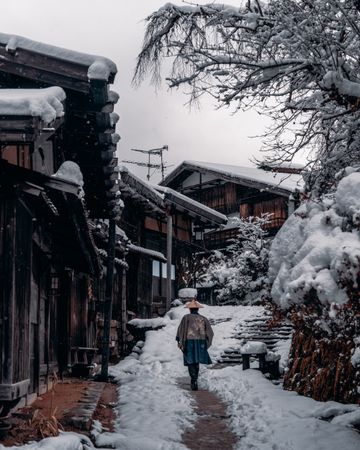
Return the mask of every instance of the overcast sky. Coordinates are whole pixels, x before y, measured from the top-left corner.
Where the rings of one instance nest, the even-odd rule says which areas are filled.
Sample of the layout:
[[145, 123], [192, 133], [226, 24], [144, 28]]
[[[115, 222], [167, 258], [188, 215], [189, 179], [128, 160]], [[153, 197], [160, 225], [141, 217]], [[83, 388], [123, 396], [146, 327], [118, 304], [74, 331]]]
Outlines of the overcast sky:
[[[118, 131], [122, 138], [119, 144], [118, 156], [120, 161], [124, 159], [140, 159], [141, 155], [130, 151], [131, 148], [147, 149], [161, 147], [166, 144], [170, 147], [165, 159], [170, 164], [177, 165], [185, 159], [189, 159], [238, 165], [251, 165], [250, 158], [259, 154], [261, 139], [251, 137], [264, 133], [266, 125], [265, 119], [254, 111], [232, 115], [229, 109], [217, 110], [211, 99], [202, 100], [200, 109], [189, 110], [185, 104], [187, 99], [182, 91], [170, 91], [164, 83], [158, 93], [147, 81], [137, 90], [131, 84], [137, 55], [140, 51], [145, 27], [144, 19], [153, 11], [165, 4], [165, 0], [60, 0], [2, 0], [0, 20], [0, 32], [18, 34], [36, 40], [79, 51], [107, 56], [117, 63], [118, 71], [117, 79], [113, 88], [121, 95], [116, 110], [120, 116]], [[146, 170], [133, 166], [128, 167], [139, 175], [145, 178]], [[240, 0], [226, 0], [228, 4], [238, 5]], [[151, 180], [158, 181], [160, 177], [155, 175]], [[181, 4], [181, 0], [174, 0], [173, 3]], [[207, 3], [203, 0], [199, 0], [198, 3]]]

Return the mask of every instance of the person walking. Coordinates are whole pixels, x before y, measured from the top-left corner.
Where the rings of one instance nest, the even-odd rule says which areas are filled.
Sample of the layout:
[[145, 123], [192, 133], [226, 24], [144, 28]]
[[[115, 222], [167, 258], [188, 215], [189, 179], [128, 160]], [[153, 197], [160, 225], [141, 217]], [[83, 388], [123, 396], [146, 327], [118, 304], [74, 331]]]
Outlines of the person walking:
[[211, 364], [212, 362], [208, 353], [207, 349], [211, 346], [214, 333], [210, 324], [207, 318], [199, 314], [199, 309], [204, 307], [194, 298], [184, 306], [189, 309], [189, 313], [183, 317], [178, 328], [176, 338], [179, 348], [183, 351], [184, 364], [188, 369], [191, 380], [191, 390], [198, 390], [198, 386], [197, 382], [199, 373], [199, 364]]

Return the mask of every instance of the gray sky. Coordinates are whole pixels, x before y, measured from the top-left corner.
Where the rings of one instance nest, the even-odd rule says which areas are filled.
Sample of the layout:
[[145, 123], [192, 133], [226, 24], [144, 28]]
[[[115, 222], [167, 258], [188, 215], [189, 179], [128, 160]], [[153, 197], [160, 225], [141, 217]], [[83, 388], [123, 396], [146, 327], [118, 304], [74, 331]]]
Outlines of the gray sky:
[[[237, 113], [234, 117], [228, 109], [216, 110], [213, 101], [209, 98], [202, 100], [200, 109], [189, 110], [185, 105], [187, 98], [182, 91], [169, 91], [164, 82], [158, 93], [147, 81], [138, 89], [132, 88], [131, 83], [137, 55], [140, 51], [145, 27], [144, 18], [152, 12], [165, 4], [166, 0], [63, 0], [59, 2], [52, 0], [3, 0], [1, 7], [0, 24], [0, 32], [18, 34], [39, 41], [75, 50], [106, 56], [115, 61], [118, 68], [117, 80], [113, 88], [121, 95], [116, 110], [120, 116], [118, 131], [122, 138], [119, 144], [118, 156], [120, 161], [124, 159], [140, 159], [140, 155], [130, 151], [131, 148], [149, 149], [169, 145], [169, 152], [165, 155], [168, 163], [177, 165], [185, 159], [189, 159], [240, 165], [250, 165], [249, 158], [260, 154], [261, 139], [250, 137], [264, 133], [266, 120], [255, 112]], [[134, 166], [128, 167], [139, 175], [145, 177], [145, 169]], [[238, 5], [240, 0], [228, 0], [224, 3]], [[159, 181], [159, 175], [153, 177], [151, 181]], [[181, 4], [180, 0], [174, 0], [173, 3]], [[199, 0], [199, 4], [207, 2]]]

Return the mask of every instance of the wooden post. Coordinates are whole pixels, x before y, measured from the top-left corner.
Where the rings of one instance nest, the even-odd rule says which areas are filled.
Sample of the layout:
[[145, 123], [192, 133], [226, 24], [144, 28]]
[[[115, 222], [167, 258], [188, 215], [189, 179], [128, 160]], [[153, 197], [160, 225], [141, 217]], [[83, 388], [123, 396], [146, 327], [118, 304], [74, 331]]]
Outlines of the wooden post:
[[121, 319], [121, 338], [122, 340], [121, 345], [121, 349], [122, 353], [126, 351], [127, 350], [126, 345], [126, 335], [127, 313], [127, 295], [126, 290], [127, 292], [126, 273], [127, 273], [125, 268], [123, 268], [122, 275], [122, 286]]
[[171, 280], [172, 253], [172, 216], [170, 208], [167, 211], [167, 251], [166, 255], [167, 259], [167, 268], [166, 291], [166, 308], [167, 312], [170, 309], [172, 297]]
[[115, 260], [115, 224], [116, 226], [115, 218], [109, 218], [108, 243], [107, 267], [106, 280], [105, 293], [104, 316], [103, 336], [102, 345], [103, 345], [102, 352], [101, 380], [106, 380], [108, 377], [108, 370], [110, 351], [109, 347], [110, 339], [111, 322], [112, 312], [113, 290], [114, 258]]

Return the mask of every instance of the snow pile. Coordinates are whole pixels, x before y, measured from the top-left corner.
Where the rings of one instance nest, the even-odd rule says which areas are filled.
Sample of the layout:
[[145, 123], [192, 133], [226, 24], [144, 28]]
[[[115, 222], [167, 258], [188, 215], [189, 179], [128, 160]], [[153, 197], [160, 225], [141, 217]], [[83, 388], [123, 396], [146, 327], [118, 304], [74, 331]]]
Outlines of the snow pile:
[[190, 298], [196, 298], [197, 296], [197, 289], [191, 288], [183, 288], [178, 291], [178, 294], [179, 298], [183, 299]]
[[277, 304], [286, 309], [292, 305], [304, 303], [316, 294], [316, 300], [328, 309], [330, 317], [335, 318], [338, 308], [349, 301], [346, 287], [350, 286], [357, 287], [360, 264], [360, 237], [357, 225], [360, 221], [360, 203], [358, 194], [360, 187], [360, 172], [353, 172], [344, 177], [339, 183], [335, 193], [324, 197], [319, 201], [309, 201], [301, 206], [287, 221], [277, 235], [272, 244], [270, 255], [270, 279], [273, 283], [272, 290], [272, 297]]
[[162, 327], [166, 325], [166, 319], [161, 317], [157, 317], [159, 318], [145, 319], [133, 319], [128, 322], [128, 324], [135, 326], [137, 328], [149, 328], [156, 329], [160, 327]]
[[64, 111], [63, 102], [66, 97], [65, 93], [61, 87], [50, 87], [49, 88], [39, 89], [0, 89], [0, 115], [7, 115], [40, 117], [46, 124], [51, 124], [55, 119], [64, 115]]
[[85, 450], [95, 448], [90, 440], [87, 436], [79, 434], [72, 432], [60, 432], [60, 435], [56, 437], [51, 437], [40, 440], [42, 441], [30, 443], [22, 446], [16, 446], [6, 447], [0, 444], [0, 450], [57, 450]]
[[356, 367], [360, 366], [360, 347], [356, 347], [358, 348], [355, 348], [354, 352], [351, 358], [351, 362], [354, 367]]
[[264, 342], [254, 341], [250, 341], [241, 347], [241, 354], [252, 354], [267, 353], [267, 347], [265, 343]]
[[56, 173], [52, 175], [55, 178], [57, 178], [71, 182], [80, 186], [81, 187], [84, 185], [83, 176], [79, 166], [75, 162], [71, 161], [65, 161], [60, 167]]
[[[243, 371], [240, 365], [217, 370], [210, 370], [204, 371], [203, 378], [201, 385], [205, 384], [207, 388], [218, 393], [229, 406], [227, 412], [230, 417], [230, 425], [234, 432], [240, 438], [235, 450], [321, 450], [337, 450], [341, 449], [354, 450], [359, 449], [359, 436], [357, 432], [347, 427], [351, 421], [355, 422], [360, 409], [357, 405], [350, 405], [354, 411], [337, 417], [330, 422], [314, 418], [314, 412], [321, 406], [327, 405], [289, 391], [284, 391], [281, 386], [276, 386], [262, 376], [259, 371], [251, 370]], [[337, 403], [339, 411], [343, 405]], [[346, 423], [340, 424], [340, 417]], [[328, 402], [333, 406], [336, 402]]]

